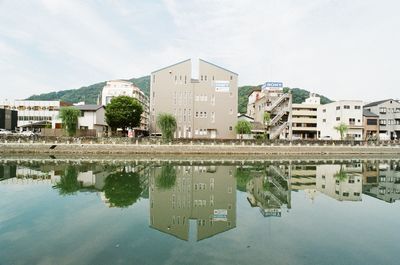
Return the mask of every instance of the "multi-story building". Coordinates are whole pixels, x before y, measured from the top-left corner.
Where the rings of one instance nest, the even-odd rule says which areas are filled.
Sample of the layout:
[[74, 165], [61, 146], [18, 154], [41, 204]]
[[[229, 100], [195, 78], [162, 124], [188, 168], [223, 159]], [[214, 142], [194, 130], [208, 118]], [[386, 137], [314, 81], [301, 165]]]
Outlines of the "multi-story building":
[[18, 114], [16, 110], [6, 109], [0, 108], [0, 129], [12, 130], [16, 130], [18, 117]]
[[379, 135], [379, 115], [376, 114], [369, 111], [364, 108], [363, 113], [363, 140], [376, 139], [378, 139]]
[[379, 117], [379, 134], [385, 134], [392, 139], [400, 139], [400, 102], [396, 100], [392, 99], [386, 99], [388, 100], [383, 100], [370, 103], [365, 105], [364, 109], [378, 115]]
[[[159, 178], [163, 177], [162, 172], [166, 168], [158, 167], [153, 168], [150, 176], [149, 183], [150, 219], [150, 227], [162, 232], [172, 235], [182, 240], [197, 241], [208, 238], [236, 227], [236, 180], [233, 174], [234, 170], [234, 166], [221, 166], [219, 167], [206, 165], [194, 166], [185, 166], [174, 166], [170, 172], [169, 177], [175, 177], [175, 182], [168, 189], [159, 185]], [[197, 236], [191, 233], [197, 231]], [[172, 172], [177, 175], [171, 176]]]
[[341, 138], [339, 131], [334, 128], [342, 123], [348, 126], [345, 139], [362, 140], [363, 130], [363, 102], [358, 100], [342, 100], [340, 101], [334, 102], [327, 104], [318, 106], [317, 117], [317, 122], [318, 138], [322, 139], [326, 138], [336, 140], [340, 140]]
[[238, 92], [237, 84], [238, 80], [238, 74], [206, 61], [200, 59], [198, 62], [198, 78], [192, 78], [192, 61], [189, 59], [153, 72], [151, 76], [150, 101], [150, 130], [152, 134], [161, 133], [157, 125], [157, 118], [160, 113], [168, 113], [176, 116], [177, 126], [175, 137], [180, 138], [214, 138], [231, 139], [235, 138], [236, 134], [234, 130], [237, 120]]
[[149, 124], [149, 100], [147, 96], [142, 92], [140, 88], [136, 87], [133, 83], [127, 80], [112, 80], [107, 82], [103, 88], [101, 93], [99, 96], [99, 104], [106, 106], [106, 105], [110, 103], [112, 98], [119, 96], [128, 96], [136, 99], [140, 102], [143, 107], [143, 112], [141, 116], [141, 124], [139, 129], [144, 130], [148, 130]]
[[320, 98], [314, 94], [310, 93], [310, 97], [306, 99], [304, 103], [298, 104], [292, 104], [292, 129], [293, 139], [317, 139], [317, 110], [320, 103]]
[[[256, 99], [254, 103], [254, 115], [253, 117], [255, 122], [265, 124], [268, 129], [269, 139], [292, 139], [292, 95], [289, 93], [285, 93], [281, 87], [269, 87], [264, 85], [261, 93]], [[266, 112], [269, 117], [269, 120], [265, 120]], [[253, 111], [249, 112], [253, 113]], [[265, 83], [268, 84], [269, 82]]]
[[53, 120], [57, 119], [59, 112], [60, 107], [67, 106], [71, 106], [72, 104], [66, 102], [60, 101], [20, 100], [10, 101], [6, 100], [0, 102], [0, 107], [7, 109], [16, 110], [18, 111], [18, 118], [17, 127], [44, 127], [49, 124], [51, 124]]
[[255, 102], [262, 96], [262, 92], [261, 89], [256, 89], [252, 91], [248, 96], [247, 112], [246, 114], [251, 117], [254, 117], [255, 115]]

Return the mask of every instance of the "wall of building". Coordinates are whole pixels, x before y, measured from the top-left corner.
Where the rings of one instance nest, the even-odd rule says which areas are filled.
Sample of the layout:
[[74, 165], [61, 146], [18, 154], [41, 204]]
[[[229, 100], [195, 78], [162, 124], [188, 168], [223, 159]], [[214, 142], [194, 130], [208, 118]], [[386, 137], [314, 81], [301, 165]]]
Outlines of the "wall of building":
[[356, 140], [362, 140], [363, 128], [363, 102], [356, 100], [343, 100], [319, 106], [317, 113], [317, 123], [318, 133], [320, 138], [329, 137], [334, 140], [340, 140], [340, 133], [334, 128], [341, 123], [348, 125], [348, 130], [345, 136], [352, 138]]
[[380, 133], [386, 134], [392, 139], [400, 139], [400, 103], [394, 100], [388, 100], [386, 101], [374, 106], [366, 106], [365, 109], [370, 111], [375, 114], [379, 115], [379, 121]]
[[[224, 139], [235, 138], [235, 134], [234, 127], [237, 121], [237, 74], [202, 60], [199, 61], [199, 79], [193, 80], [191, 77], [191, 60], [187, 60], [152, 73], [151, 80], [150, 104], [151, 114], [151, 133], [159, 133], [160, 131], [156, 124], [157, 116], [161, 113], [169, 113], [175, 116], [177, 121], [177, 129], [175, 135], [178, 138], [219, 138]], [[226, 89], [221, 88], [226, 84]]]
[[13, 130], [15, 130], [17, 126], [18, 116], [18, 115], [17, 111], [8, 109], [1, 109], [0, 107], [0, 129]]
[[14, 101], [4, 101], [0, 102], [0, 107], [4, 107], [4, 108], [18, 111], [18, 120], [17, 125], [18, 127], [31, 124], [36, 122], [43, 121], [48, 121], [50, 122], [58, 117], [60, 107], [63, 106], [72, 105], [61, 101], [48, 101], [26, 100], [16, 100]]

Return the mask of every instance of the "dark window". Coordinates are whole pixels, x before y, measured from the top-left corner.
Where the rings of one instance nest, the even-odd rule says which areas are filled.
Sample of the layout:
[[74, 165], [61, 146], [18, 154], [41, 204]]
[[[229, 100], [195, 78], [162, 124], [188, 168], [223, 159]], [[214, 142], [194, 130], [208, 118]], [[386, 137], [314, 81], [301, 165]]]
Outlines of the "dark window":
[[367, 125], [377, 125], [377, 119], [367, 119]]

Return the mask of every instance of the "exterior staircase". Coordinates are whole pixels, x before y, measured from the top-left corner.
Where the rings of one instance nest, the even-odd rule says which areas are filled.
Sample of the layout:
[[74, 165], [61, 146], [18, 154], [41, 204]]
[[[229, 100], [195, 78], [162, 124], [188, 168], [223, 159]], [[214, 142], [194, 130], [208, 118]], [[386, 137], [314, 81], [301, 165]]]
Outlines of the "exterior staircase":
[[283, 94], [283, 95], [278, 98], [278, 99], [274, 101], [272, 105], [268, 106], [265, 106], [265, 111], [270, 112], [274, 109], [285, 100], [290, 98], [290, 95], [288, 94]]
[[275, 138], [279, 137], [280, 133], [287, 127], [288, 123], [289, 122], [285, 122], [270, 132], [270, 139], [277, 139]]

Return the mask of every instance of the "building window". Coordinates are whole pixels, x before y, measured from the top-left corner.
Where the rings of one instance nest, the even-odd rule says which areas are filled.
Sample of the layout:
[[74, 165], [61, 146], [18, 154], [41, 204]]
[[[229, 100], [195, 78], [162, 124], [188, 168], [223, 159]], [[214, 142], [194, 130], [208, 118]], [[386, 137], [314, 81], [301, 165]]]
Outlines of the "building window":
[[340, 117], [336, 117], [336, 121], [340, 121]]
[[203, 81], [203, 75], [201, 75], [201, 81]]
[[340, 110], [340, 106], [336, 106], [336, 110]]
[[381, 114], [385, 114], [387, 111], [386, 107], [381, 107], [380, 106], [379, 111]]
[[367, 125], [377, 125], [377, 119], [367, 119]]
[[232, 126], [229, 126], [229, 130], [232, 131]]
[[349, 124], [351, 125], [355, 125], [355, 118], [349, 118]]
[[382, 119], [379, 121], [380, 125], [385, 126], [386, 124], [386, 120], [384, 119]]
[[344, 109], [350, 109], [350, 106], [348, 105], [344, 105]]
[[233, 80], [233, 76], [231, 74], [230, 79], [231, 80]]
[[326, 109], [323, 109], [323, 113], [326, 113]]
[[357, 106], [359, 105], [353, 107], [356, 109], [361, 109], [361, 106]]

